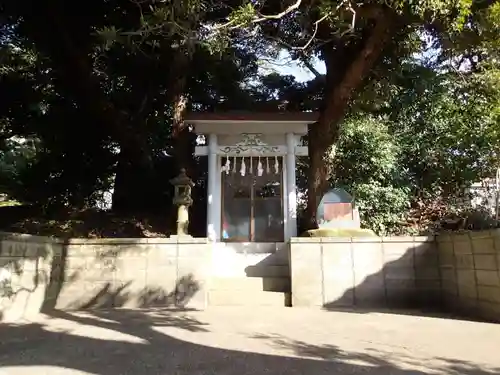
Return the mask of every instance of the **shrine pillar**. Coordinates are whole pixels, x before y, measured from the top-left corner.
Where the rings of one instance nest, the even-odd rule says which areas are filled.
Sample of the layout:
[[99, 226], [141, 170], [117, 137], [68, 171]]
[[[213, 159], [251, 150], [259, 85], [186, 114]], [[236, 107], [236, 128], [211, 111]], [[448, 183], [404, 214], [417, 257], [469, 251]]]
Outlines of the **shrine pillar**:
[[296, 179], [296, 155], [295, 153], [296, 141], [294, 133], [286, 133], [286, 144], [287, 148], [286, 159], [286, 165], [285, 169], [286, 173], [286, 200], [287, 200], [286, 204], [287, 212], [285, 217], [287, 230], [285, 238], [297, 237], [297, 202]]
[[220, 191], [220, 171], [218, 171], [218, 156], [217, 152], [218, 144], [217, 135], [212, 133], [208, 137], [208, 174], [207, 178], [208, 182], [207, 187], [207, 237], [213, 241], [218, 241], [220, 238], [220, 215], [221, 207], [220, 200], [221, 202]]

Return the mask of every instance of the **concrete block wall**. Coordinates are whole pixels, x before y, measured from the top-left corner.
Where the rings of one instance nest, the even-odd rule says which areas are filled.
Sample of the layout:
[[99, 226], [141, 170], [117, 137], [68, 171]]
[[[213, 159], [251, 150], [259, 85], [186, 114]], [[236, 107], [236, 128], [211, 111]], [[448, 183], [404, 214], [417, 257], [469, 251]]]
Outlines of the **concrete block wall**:
[[52, 259], [63, 251], [59, 241], [44, 237], [24, 235], [18, 235], [0, 234], [0, 320], [13, 320], [24, 317], [29, 318], [39, 312], [45, 298], [47, 285], [49, 284], [52, 266]]
[[422, 308], [446, 306], [453, 311], [500, 322], [500, 230], [432, 237], [342, 238], [293, 238], [290, 244], [213, 244], [202, 238], [176, 239], [77, 239], [65, 240], [26, 235], [0, 234], [0, 316], [5, 320], [15, 319], [37, 313], [43, 308], [75, 309], [93, 307], [126, 307], [182, 305], [203, 309], [215, 297], [214, 304], [227, 305], [253, 300], [262, 305], [281, 306], [288, 302], [291, 279], [292, 306], [349, 307], [356, 306], [365, 307]]
[[35, 313], [44, 308], [74, 309], [96, 307], [128, 307], [181, 305], [204, 309], [207, 303], [208, 282], [211, 272], [211, 248], [206, 239], [189, 238], [129, 239], [72, 239], [67, 241], [36, 236], [5, 234], [0, 236], [0, 313], [4, 320], [15, 319]]
[[490, 231], [472, 232], [461, 234], [443, 234], [437, 237], [437, 241], [441, 268], [443, 293], [444, 302], [451, 310], [477, 318], [500, 322], [500, 229]]
[[292, 238], [289, 249], [292, 290], [292, 306], [321, 306], [327, 308], [359, 306], [363, 307], [412, 308], [439, 304], [441, 300], [441, 287], [438, 258], [433, 237], [398, 237], [376, 238]]

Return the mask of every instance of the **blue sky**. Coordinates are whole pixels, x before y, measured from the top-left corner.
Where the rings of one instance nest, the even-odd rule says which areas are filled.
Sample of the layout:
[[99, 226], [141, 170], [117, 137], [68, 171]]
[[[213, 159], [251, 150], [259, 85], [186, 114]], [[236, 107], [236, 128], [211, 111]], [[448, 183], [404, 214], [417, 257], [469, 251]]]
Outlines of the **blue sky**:
[[[261, 68], [263, 72], [271, 72], [275, 71], [283, 75], [291, 75], [295, 76], [296, 80], [300, 82], [304, 82], [313, 79], [314, 75], [306, 68], [295, 62], [291, 60], [290, 55], [286, 51], [282, 51], [279, 55], [275, 62], [266, 61], [262, 64]], [[323, 74], [327, 71], [322, 61], [315, 58], [314, 65], [318, 72]]]

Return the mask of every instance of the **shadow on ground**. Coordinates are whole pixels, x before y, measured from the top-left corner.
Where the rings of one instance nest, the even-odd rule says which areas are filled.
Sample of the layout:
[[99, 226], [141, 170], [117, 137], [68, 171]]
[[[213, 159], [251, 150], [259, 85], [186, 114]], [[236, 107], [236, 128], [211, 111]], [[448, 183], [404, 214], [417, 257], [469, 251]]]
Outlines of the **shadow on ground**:
[[187, 311], [160, 309], [140, 310], [97, 311], [82, 313], [53, 312], [49, 320], [28, 324], [4, 324], [0, 330], [0, 373], [13, 374], [41, 373], [76, 374], [116, 375], [137, 374], [258, 374], [324, 374], [413, 375], [430, 374], [494, 375], [499, 373], [500, 369], [482, 369], [470, 363], [439, 359], [439, 368], [433, 368], [431, 372], [411, 370], [411, 358], [391, 358], [390, 353], [375, 352], [362, 354], [347, 352], [334, 345], [317, 346], [302, 342], [256, 332], [251, 338], [269, 353], [273, 347], [296, 357], [253, 353], [206, 346], [174, 338], [167, 332], [187, 330], [191, 338], [210, 334], [210, 326], [196, 319]]
[[[275, 347], [293, 353], [298, 356], [342, 363], [357, 363], [359, 367], [363, 366], [365, 372], [360, 371], [360, 373], [373, 374], [392, 374], [396, 375], [409, 374], [417, 374], [480, 375], [499, 374], [500, 368], [493, 368], [485, 369], [473, 363], [441, 357], [429, 358], [429, 361], [422, 361], [416, 358], [409, 356], [376, 350], [368, 349], [363, 353], [353, 353], [347, 352], [334, 345], [316, 345], [297, 340], [293, 340], [277, 335], [256, 335], [251, 338], [253, 338], [266, 341]], [[425, 371], [411, 370], [405, 368], [428, 367]], [[348, 371], [353, 371], [357, 366], [352, 366]], [[345, 373], [358, 373], [354, 371]], [[434, 365], [429, 365], [430, 361]], [[339, 373], [344, 373], [339, 370]]]

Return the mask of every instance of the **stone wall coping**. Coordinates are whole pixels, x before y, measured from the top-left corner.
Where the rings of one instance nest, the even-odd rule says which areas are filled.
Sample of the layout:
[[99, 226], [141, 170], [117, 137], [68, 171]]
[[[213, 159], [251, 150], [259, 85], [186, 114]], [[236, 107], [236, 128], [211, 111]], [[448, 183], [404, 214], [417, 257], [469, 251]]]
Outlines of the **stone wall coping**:
[[61, 243], [64, 241], [60, 238], [45, 236], [39, 236], [21, 233], [0, 232], [0, 241], [17, 241], [37, 243], [49, 243], [54, 244]]
[[398, 236], [376, 237], [294, 237], [290, 239], [290, 243], [348, 243], [352, 242], [355, 243], [359, 242], [368, 243], [377, 243], [381, 242], [385, 243], [392, 242], [404, 243], [411, 242], [418, 243], [438, 241], [438, 242], [465, 241], [477, 239], [500, 237], [500, 228], [482, 231], [474, 231], [459, 233], [441, 233], [436, 235], [422, 236]]
[[[210, 243], [208, 238], [198, 238], [186, 236], [181, 236], [146, 238], [74, 238], [66, 239], [55, 237], [33, 235], [20, 233], [4, 232], [0, 232], [0, 241], [18, 241], [35, 243], [56, 244], [72, 244], [76, 245], [80, 244], [107, 245], [118, 244], [116, 245], [131, 244], [204, 244]], [[290, 243], [360, 243], [401, 242], [431, 242], [437, 240], [438, 242], [461, 241], [466, 241], [475, 239], [500, 237], [500, 228], [491, 230], [473, 232], [455, 233], [442, 233], [435, 236], [399, 236], [377, 237], [291, 237]]]
[[290, 239], [290, 243], [319, 243], [321, 242], [321, 238], [319, 237], [291, 237]]
[[352, 243], [396, 243], [406, 243], [410, 242], [414, 243], [433, 242], [436, 238], [433, 236], [392, 236], [388, 237], [294, 237], [290, 239], [290, 243]]
[[435, 237], [434, 235], [431, 235], [427, 236], [395, 236], [383, 237], [383, 241], [381, 242], [419, 242], [417, 243], [426, 242], [433, 242], [435, 241]]
[[153, 244], [208, 244], [208, 238], [164, 238], [160, 237], [158, 238], [105, 238], [87, 239], [77, 238], [69, 239], [64, 242], [65, 244], [76, 245], [91, 245], [89, 244], [98, 245], [130, 245]]
[[66, 239], [54, 237], [42, 236], [38, 236], [27, 234], [18, 233], [0, 232], [0, 241], [15, 241], [37, 243], [66, 244], [65, 245], [115, 245], [134, 244], [205, 244], [209, 242], [207, 238], [199, 238], [183, 236], [164, 238], [161, 237], [151, 238], [74, 238]]
[[[114, 245], [114, 244], [118, 245], [127, 244], [127, 245], [134, 244], [163, 243], [177, 243], [177, 241], [166, 238], [103, 238], [87, 239], [85, 238], [71, 238], [63, 242], [66, 244], [71, 245]], [[163, 240], [161, 241], [151, 241], [149, 240]]]
[[487, 230], [481, 231], [474, 231], [459, 233], [442, 233], [436, 236], [437, 241], [440, 242], [463, 241], [467, 241], [476, 239], [491, 238], [500, 237], [500, 228], [498, 229]]

